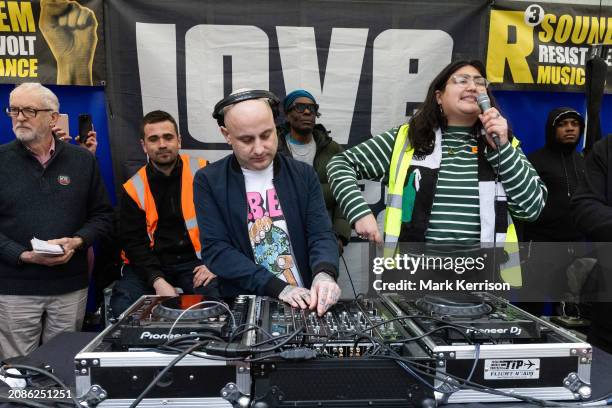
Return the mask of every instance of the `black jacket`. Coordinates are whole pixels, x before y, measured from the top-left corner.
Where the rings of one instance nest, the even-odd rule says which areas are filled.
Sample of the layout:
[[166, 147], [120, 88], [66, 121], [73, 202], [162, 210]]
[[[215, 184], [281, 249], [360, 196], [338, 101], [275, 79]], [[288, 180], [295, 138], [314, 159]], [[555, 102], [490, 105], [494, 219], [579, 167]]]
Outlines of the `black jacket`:
[[[0, 146], [0, 243], [0, 294], [23, 295], [51, 295], [67, 293], [88, 286], [87, 246], [103, 236], [111, 233], [113, 225], [113, 214], [95, 157], [82, 147], [56, 141], [56, 151], [45, 169], [19, 140]], [[45, 240], [76, 236], [82, 237], [85, 243], [82, 250], [77, 250], [67, 264], [50, 267], [34, 264], [19, 264], [20, 253], [31, 249], [30, 240], [34, 237]]]
[[[317, 123], [313, 130], [313, 139], [316, 145], [316, 149], [313, 166], [320, 182], [326, 207], [332, 223], [333, 230], [337, 237], [341, 239], [344, 245], [348, 244], [351, 234], [351, 229], [350, 225], [344, 216], [332, 193], [328, 179], [326, 167], [331, 158], [343, 150], [341, 146], [330, 138], [327, 130], [321, 125]], [[286, 138], [290, 131], [289, 125], [286, 121], [282, 126], [277, 127], [277, 131], [279, 140], [278, 152], [293, 157], [288, 147]]]
[[612, 141], [610, 136], [594, 144], [585, 161], [586, 170], [576, 192], [571, 201], [571, 209], [578, 228], [590, 241], [605, 242], [598, 249], [598, 264], [602, 271], [600, 278], [595, 285], [599, 292], [603, 294], [603, 302], [594, 303], [591, 312], [592, 325], [588, 341], [612, 354], [612, 304], [609, 300], [612, 296], [612, 284], [609, 278], [612, 274], [612, 153]]
[[[582, 154], [575, 151], [580, 138], [575, 144], [567, 145], [559, 143], [556, 139], [556, 130], [553, 121], [561, 112], [574, 111], [570, 108], [559, 108], [551, 111], [548, 116], [545, 129], [545, 146], [527, 156], [529, 160], [548, 189], [548, 196], [545, 207], [537, 220], [523, 225], [523, 241], [550, 242], [567, 242], [583, 240], [583, 236], [577, 229], [570, 210], [570, 198], [575, 194], [581, 175], [584, 171], [584, 160]], [[579, 133], [582, 134], [584, 127], [583, 122]]]
[[586, 172], [581, 179], [581, 182], [571, 202], [572, 213], [578, 228], [590, 241], [603, 242], [612, 242], [612, 139], [608, 137], [594, 144], [585, 161]]

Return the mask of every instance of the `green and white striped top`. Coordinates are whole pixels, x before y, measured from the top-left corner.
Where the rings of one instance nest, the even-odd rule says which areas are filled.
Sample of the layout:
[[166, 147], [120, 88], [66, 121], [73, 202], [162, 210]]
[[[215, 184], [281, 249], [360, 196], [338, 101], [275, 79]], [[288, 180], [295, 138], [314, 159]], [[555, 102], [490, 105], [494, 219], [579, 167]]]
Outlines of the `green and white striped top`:
[[[429, 226], [425, 236], [427, 241], [451, 240], [480, 241], [480, 231], [477, 155], [473, 149], [477, 146], [475, 137], [470, 134], [471, 129], [450, 127], [442, 136], [442, 159]], [[366, 179], [380, 181], [388, 180], [393, 147], [399, 127], [395, 127], [333, 157], [327, 167], [332, 192], [348, 221], [352, 224], [371, 212], [357, 185], [357, 179]], [[512, 147], [510, 142], [501, 147], [500, 173], [508, 201], [508, 209], [516, 219], [531, 221], [536, 220], [544, 206], [547, 194], [546, 187], [524, 155], [521, 149]], [[497, 165], [497, 152], [488, 149], [485, 155], [492, 167]]]
[[450, 127], [442, 135], [442, 157], [436, 186], [436, 190], [428, 227], [425, 237], [427, 241], [478, 241], [480, 237], [480, 224], [477, 141], [472, 132], [472, 128]]

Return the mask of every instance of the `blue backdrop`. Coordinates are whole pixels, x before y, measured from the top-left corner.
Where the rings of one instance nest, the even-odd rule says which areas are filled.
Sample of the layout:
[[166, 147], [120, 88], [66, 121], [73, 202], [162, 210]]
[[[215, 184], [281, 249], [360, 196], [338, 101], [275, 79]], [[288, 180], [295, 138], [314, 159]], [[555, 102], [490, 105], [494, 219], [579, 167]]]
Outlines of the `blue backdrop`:
[[[513, 131], [521, 141], [523, 150], [526, 154], [543, 146], [545, 137], [544, 129], [547, 116], [549, 111], [557, 107], [564, 106], [571, 107], [585, 115], [586, 109], [586, 101], [584, 93], [527, 91], [495, 91], [494, 95], [504, 115], [508, 118]], [[603, 137], [612, 133], [612, 95], [604, 95], [601, 111], [601, 126]]]

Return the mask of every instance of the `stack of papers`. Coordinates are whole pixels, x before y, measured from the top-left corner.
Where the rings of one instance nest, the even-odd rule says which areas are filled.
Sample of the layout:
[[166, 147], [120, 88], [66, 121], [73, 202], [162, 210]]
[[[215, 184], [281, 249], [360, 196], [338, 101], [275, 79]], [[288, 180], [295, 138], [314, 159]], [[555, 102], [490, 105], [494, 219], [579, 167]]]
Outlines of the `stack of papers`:
[[32, 248], [35, 253], [51, 255], [63, 255], [64, 251], [61, 245], [55, 244], [51, 244], [46, 241], [38, 239], [34, 237], [31, 241]]

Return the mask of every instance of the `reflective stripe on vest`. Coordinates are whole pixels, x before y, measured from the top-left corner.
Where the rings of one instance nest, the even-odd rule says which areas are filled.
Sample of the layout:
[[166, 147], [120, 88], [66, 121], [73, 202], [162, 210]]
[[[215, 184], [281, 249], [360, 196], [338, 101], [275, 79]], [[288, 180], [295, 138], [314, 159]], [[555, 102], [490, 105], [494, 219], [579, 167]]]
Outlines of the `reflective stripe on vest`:
[[412, 160], [414, 149], [409, 145], [408, 134], [408, 125], [402, 125], [399, 129], [396, 138], [390, 165], [390, 175], [387, 198], [387, 205], [385, 214], [384, 233], [384, 252], [385, 257], [392, 257], [397, 246], [401, 230], [402, 218], [402, 199], [404, 186], [409, 166]]
[[[522, 273], [520, 256], [518, 240], [515, 227], [512, 218], [508, 214], [508, 226], [505, 234], [496, 234], [496, 242], [500, 243], [504, 242], [504, 250], [508, 256], [508, 260], [500, 265], [500, 276], [503, 281], [507, 283], [513, 288], [522, 288]], [[513, 138], [511, 142], [512, 147], [517, 148], [520, 143], [517, 138]]]
[[504, 249], [508, 256], [508, 261], [500, 265], [500, 275], [502, 280], [514, 288], [518, 288], [522, 287], [522, 274], [518, 240], [514, 224], [513, 223], [509, 225], [504, 244]]
[[[198, 158], [193, 158], [187, 155], [179, 155], [183, 165], [181, 177], [181, 207], [186, 229], [196, 253], [197, 258], [201, 260], [201, 247], [193, 197], [193, 180], [196, 172], [207, 165], [206, 160]], [[157, 227], [158, 215], [154, 199], [151, 192], [146, 173], [146, 166], [144, 166], [131, 178], [123, 185], [124, 188], [127, 193], [145, 213], [147, 232], [150, 242], [150, 246], [154, 247], [154, 234]]]

